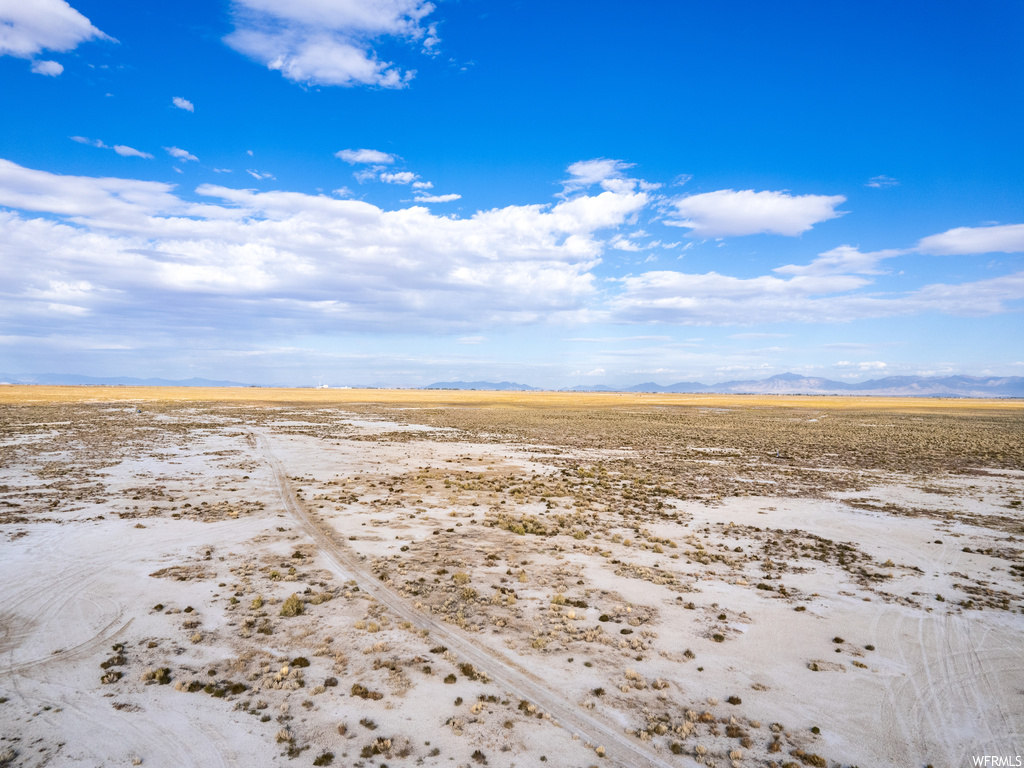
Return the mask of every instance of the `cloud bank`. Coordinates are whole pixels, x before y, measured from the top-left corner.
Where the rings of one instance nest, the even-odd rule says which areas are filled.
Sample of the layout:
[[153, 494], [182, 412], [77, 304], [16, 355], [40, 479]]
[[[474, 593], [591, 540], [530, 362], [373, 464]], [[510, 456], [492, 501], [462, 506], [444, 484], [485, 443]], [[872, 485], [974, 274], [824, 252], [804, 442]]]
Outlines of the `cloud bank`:
[[596, 231], [616, 227], [649, 202], [645, 194], [606, 192], [552, 205], [511, 206], [478, 212], [465, 219], [436, 216], [420, 206], [388, 211], [364, 202], [288, 192], [264, 192], [203, 184], [195, 191], [205, 202], [193, 203], [178, 196], [173, 185], [149, 181], [57, 175], [0, 160], [0, 205], [19, 210], [0, 213], [0, 239], [7, 244], [2, 257], [6, 280], [2, 313], [7, 327], [26, 333], [56, 332], [72, 314], [83, 329], [132, 328], [134, 334], [176, 327], [185, 337], [212, 323], [227, 336], [301, 329], [305, 332], [416, 327], [425, 331], [550, 321], [580, 313], [596, 292], [593, 270], [603, 249]]
[[[617, 279], [599, 278], [600, 259], [627, 233], [637, 237], [635, 218], [653, 209], [657, 199], [634, 183], [601, 188], [608, 175], [596, 182], [599, 189], [557, 202], [505, 206], [465, 215], [436, 215], [421, 204], [389, 210], [362, 201], [284, 191], [258, 191], [203, 183], [189, 200], [172, 184], [123, 178], [59, 175], [0, 160], [0, 263], [0, 319], [11, 339], [75, 333], [118, 343], [174, 334], [174, 344], [189, 344], [213, 331], [221, 342], [346, 331], [408, 331], [478, 335], [485, 329], [528, 324], [588, 323], [745, 326], [780, 322], [827, 323], [925, 313], [977, 316], [1019, 310], [1024, 296], [1024, 272], [956, 284], [934, 283], [903, 292], [879, 291], [873, 283], [903, 250], [864, 252], [849, 245], [833, 248], [804, 263], [783, 264], [767, 275], [739, 277], [717, 272], [647, 271]], [[1014, 247], [1018, 224], [984, 228], [987, 246]], [[951, 236], [961, 251], [976, 247], [958, 236]], [[456, 198], [438, 194], [418, 202], [442, 202]], [[920, 241], [944, 243], [949, 231]]]

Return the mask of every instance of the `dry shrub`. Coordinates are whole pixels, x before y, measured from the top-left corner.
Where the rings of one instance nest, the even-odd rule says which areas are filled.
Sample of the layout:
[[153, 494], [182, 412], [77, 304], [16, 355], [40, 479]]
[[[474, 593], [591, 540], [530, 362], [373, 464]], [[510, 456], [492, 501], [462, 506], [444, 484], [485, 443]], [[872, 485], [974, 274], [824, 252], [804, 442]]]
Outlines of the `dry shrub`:
[[286, 599], [283, 604], [279, 615], [283, 617], [292, 617], [300, 615], [304, 612], [304, 604], [302, 600], [298, 595], [294, 593]]

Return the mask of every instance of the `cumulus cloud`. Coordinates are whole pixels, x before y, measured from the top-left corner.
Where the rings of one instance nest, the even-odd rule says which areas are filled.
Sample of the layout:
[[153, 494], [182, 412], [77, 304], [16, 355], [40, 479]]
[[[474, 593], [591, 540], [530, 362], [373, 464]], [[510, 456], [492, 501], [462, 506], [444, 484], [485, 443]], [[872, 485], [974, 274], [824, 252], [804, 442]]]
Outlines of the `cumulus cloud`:
[[34, 73], [54, 77], [59, 76], [64, 70], [64, 66], [57, 62], [50, 60], [37, 60], [32, 62], [30, 70]]
[[676, 198], [672, 204], [676, 208], [675, 215], [664, 222], [670, 225], [689, 228], [692, 237], [714, 237], [750, 235], [763, 233], [796, 236], [812, 228], [814, 224], [836, 218], [844, 213], [834, 209], [845, 201], [845, 196], [805, 195], [792, 195], [783, 191], [761, 191], [728, 189]]
[[345, 149], [335, 153], [335, 156], [350, 164], [373, 164], [380, 165], [391, 164], [396, 160], [394, 155], [377, 150], [376, 149]]
[[229, 46], [293, 81], [344, 86], [367, 85], [389, 88], [403, 88], [415, 73], [377, 58], [374, 48], [376, 42], [385, 38], [422, 42], [423, 51], [433, 54], [439, 43], [436, 25], [423, 26], [423, 21], [434, 9], [434, 4], [423, 0], [336, 0], [235, 0], [232, 6], [236, 30], [224, 39]]
[[450, 202], [461, 199], [461, 195], [452, 193], [453, 194], [437, 195], [422, 195], [414, 197], [416, 202], [429, 203], [443, 203]]
[[175, 96], [172, 100], [173, 106], [180, 109], [191, 112], [194, 112], [194, 106], [192, 102], [181, 97]]
[[417, 181], [412, 184], [412, 188], [423, 190], [432, 189], [434, 185], [429, 181]]
[[407, 185], [411, 183], [418, 178], [416, 174], [406, 171], [400, 172], [381, 172], [378, 179], [385, 183]]
[[164, 147], [165, 151], [174, 158], [183, 162], [194, 161], [198, 161], [198, 158], [194, 155], [183, 149], [176, 147]]
[[[44, 50], [63, 52], [71, 50], [83, 42], [92, 39], [113, 40], [95, 26], [84, 16], [63, 0], [37, 0], [25, 1], [9, 0], [0, 4], [0, 56], [8, 55], [29, 60]], [[38, 61], [33, 63], [32, 72], [51, 76], [59, 75], [64, 69], [59, 63], [51, 61]]]
[[920, 252], [939, 255], [971, 255], [1000, 252], [1005, 253], [1013, 253], [1024, 252], [1024, 224], [1012, 224], [991, 226], [954, 228], [942, 233], [926, 237], [919, 241], [916, 250]]

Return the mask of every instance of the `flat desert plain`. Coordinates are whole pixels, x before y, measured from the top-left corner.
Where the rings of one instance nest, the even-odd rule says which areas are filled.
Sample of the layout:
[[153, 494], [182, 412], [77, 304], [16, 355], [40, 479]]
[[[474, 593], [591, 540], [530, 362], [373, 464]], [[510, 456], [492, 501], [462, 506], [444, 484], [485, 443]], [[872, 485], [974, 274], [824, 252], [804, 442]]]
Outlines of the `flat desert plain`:
[[391, 766], [967, 766], [985, 755], [1016, 759], [1024, 747], [1024, 402], [411, 391], [0, 387], [0, 765], [23, 766]]

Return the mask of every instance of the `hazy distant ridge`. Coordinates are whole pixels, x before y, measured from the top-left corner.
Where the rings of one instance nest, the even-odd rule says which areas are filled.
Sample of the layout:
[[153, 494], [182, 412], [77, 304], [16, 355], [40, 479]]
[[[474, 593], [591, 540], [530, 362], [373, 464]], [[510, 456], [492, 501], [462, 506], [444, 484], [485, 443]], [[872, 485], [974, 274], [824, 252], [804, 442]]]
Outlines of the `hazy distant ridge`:
[[[960, 375], [943, 377], [895, 376], [855, 383], [837, 381], [816, 377], [806, 377], [790, 373], [786, 373], [759, 380], [733, 380], [710, 385], [697, 382], [681, 382], [664, 386], [649, 382], [629, 387], [618, 391], [669, 393], [739, 393], [762, 394], [848, 394], [886, 396], [1008, 397], [1024, 397], [1024, 377], [980, 377]], [[567, 391], [609, 391], [605, 386], [577, 385]]]
[[467, 382], [461, 381], [453, 381], [449, 382], [438, 382], [424, 386], [425, 389], [482, 390], [509, 391], [538, 391], [539, 388], [518, 383], [505, 381], [497, 383], [484, 381]]

